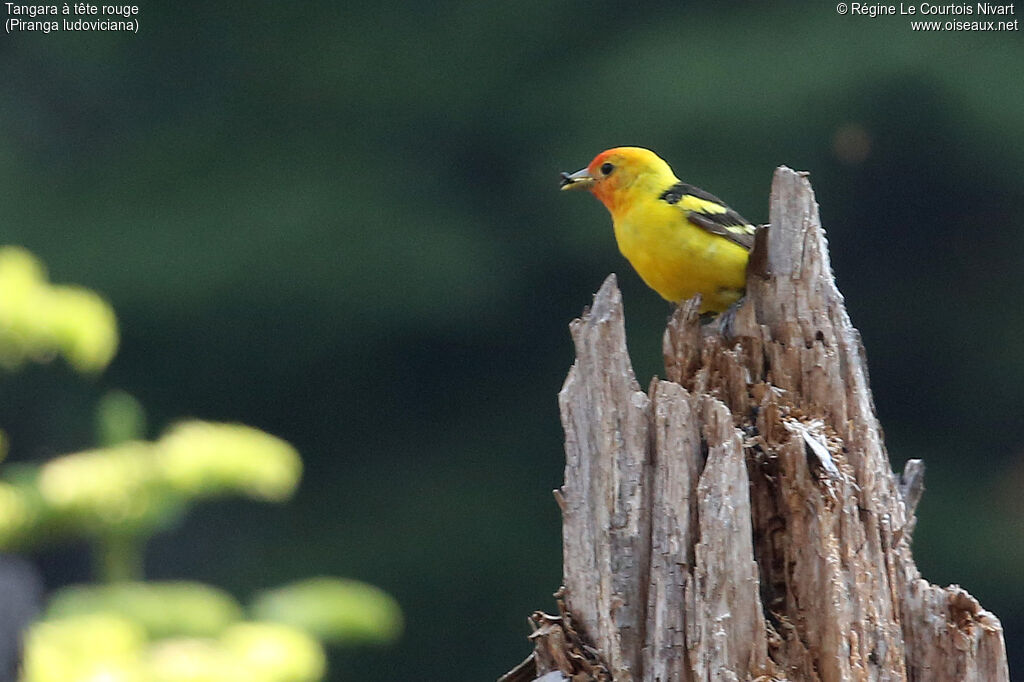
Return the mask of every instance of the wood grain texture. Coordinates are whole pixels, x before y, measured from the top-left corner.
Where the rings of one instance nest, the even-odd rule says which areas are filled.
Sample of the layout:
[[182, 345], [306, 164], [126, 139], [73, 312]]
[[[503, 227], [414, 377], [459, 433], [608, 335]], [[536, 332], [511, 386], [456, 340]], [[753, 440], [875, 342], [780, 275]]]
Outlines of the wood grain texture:
[[570, 609], [583, 631], [603, 654], [614, 679], [624, 682], [641, 678], [650, 554], [650, 400], [638, 385], [627, 353], [621, 297], [612, 276], [606, 281], [589, 312], [571, 325], [577, 358], [558, 396], [565, 436], [566, 474], [562, 489], [564, 584], [572, 602]]
[[696, 496], [692, 494], [703, 466], [702, 437], [699, 431], [699, 405], [690, 393], [676, 383], [654, 380], [650, 390], [653, 400], [652, 484], [651, 517], [652, 539], [644, 669], [650, 678], [688, 682], [691, 678], [686, 645], [687, 612], [677, 607], [684, 602], [686, 583], [693, 569], [695, 546], [698, 533]]

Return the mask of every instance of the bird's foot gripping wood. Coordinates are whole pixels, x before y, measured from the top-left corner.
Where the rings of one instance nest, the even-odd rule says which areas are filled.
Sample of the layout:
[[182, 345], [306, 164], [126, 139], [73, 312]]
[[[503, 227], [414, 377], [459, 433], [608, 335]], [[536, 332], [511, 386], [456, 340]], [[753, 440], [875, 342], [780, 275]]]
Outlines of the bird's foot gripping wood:
[[725, 341], [732, 341], [735, 337], [735, 321], [746, 300], [745, 295], [730, 306], [723, 312], [712, 317], [706, 322], [703, 314], [701, 318], [702, 324], [708, 327], [710, 332], [717, 332]]

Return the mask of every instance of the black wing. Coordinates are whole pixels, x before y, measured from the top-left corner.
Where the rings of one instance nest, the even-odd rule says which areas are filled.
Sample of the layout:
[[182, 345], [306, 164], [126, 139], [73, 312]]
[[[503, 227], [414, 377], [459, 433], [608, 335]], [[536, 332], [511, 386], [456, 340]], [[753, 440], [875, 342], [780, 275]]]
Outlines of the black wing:
[[754, 244], [755, 226], [731, 209], [719, 198], [697, 187], [681, 182], [674, 185], [660, 195], [659, 199], [673, 205], [678, 205], [691, 223], [711, 233], [724, 238], [748, 250], [752, 249]]

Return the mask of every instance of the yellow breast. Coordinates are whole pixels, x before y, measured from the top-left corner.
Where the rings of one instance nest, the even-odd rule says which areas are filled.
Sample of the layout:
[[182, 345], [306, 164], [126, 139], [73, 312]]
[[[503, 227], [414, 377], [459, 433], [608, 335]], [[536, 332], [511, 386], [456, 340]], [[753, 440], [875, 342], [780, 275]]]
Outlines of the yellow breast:
[[636, 207], [614, 218], [614, 231], [619, 248], [645, 282], [667, 300], [677, 302], [701, 293], [703, 302], [700, 312], [722, 312], [741, 297], [745, 287], [748, 253], [746, 249], [722, 237], [712, 234], [689, 222], [678, 207], [659, 201]]

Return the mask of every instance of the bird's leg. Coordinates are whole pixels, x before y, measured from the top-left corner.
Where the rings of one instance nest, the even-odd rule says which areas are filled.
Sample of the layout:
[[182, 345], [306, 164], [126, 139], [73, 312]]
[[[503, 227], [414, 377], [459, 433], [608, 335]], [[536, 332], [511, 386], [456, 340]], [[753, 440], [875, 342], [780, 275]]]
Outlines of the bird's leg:
[[719, 312], [714, 312], [708, 311], [700, 314], [700, 322], [702, 326], [711, 325], [719, 316]]
[[746, 296], [744, 295], [726, 309], [718, 318], [718, 326], [719, 332], [725, 341], [730, 341], [734, 339], [734, 327], [736, 315], [741, 307], [745, 302]]

